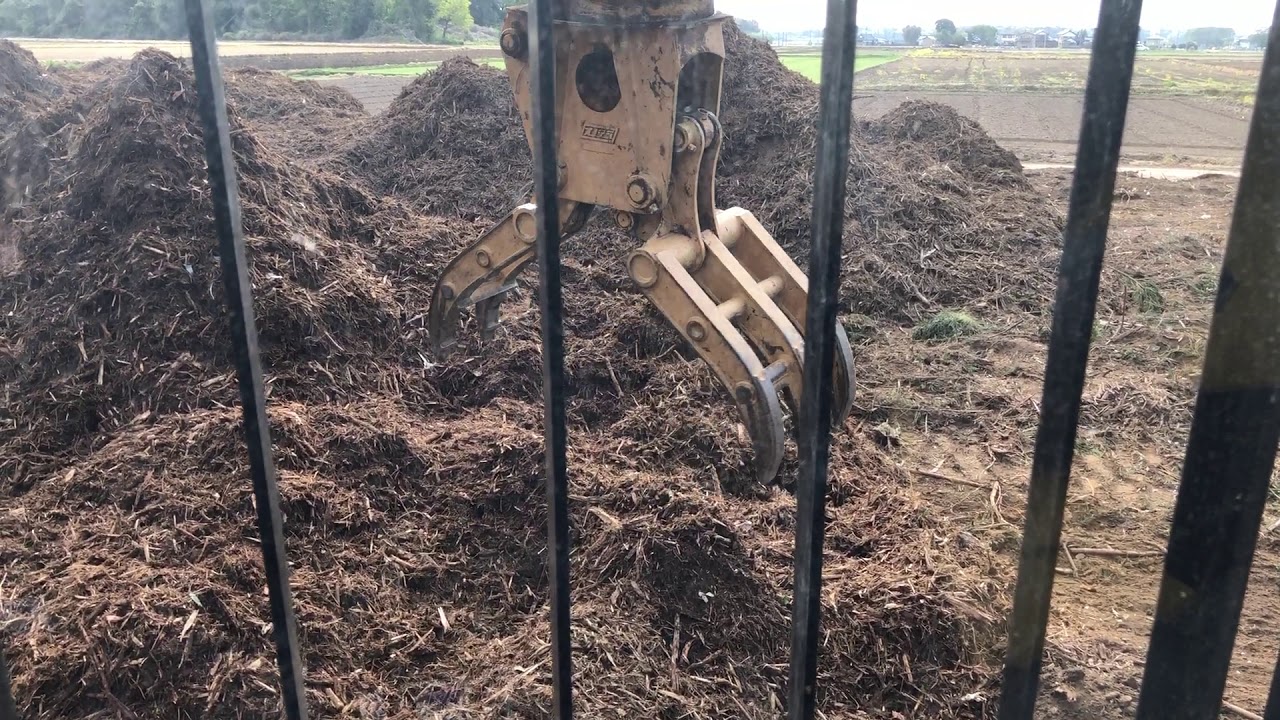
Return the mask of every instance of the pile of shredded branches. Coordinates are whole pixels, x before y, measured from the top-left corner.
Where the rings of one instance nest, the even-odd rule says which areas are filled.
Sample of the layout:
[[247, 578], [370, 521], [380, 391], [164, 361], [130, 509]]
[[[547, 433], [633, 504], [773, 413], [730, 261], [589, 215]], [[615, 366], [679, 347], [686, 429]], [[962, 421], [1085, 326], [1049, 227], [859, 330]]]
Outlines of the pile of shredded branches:
[[[4, 210], [7, 254], [0, 299], [7, 312], [0, 319], [0, 376], [11, 399], [0, 434], [21, 439], [26, 449], [3, 456], [0, 463], [19, 482], [25, 474], [13, 468], [93, 437], [139, 415], [211, 406], [235, 398], [223, 308], [222, 287], [202, 138], [190, 72], [177, 60], [159, 51], [144, 51], [117, 77], [68, 102], [79, 106], [78, 122], [59, 104], [0, 146], [0, 159], [21, 157], [32, 149], [27, 132], [61, 125], [43, 146], [45, 173], [24, 183], [23, 202]], [[265, 360], [274, 371], [272, 390], [285, 397], [329, 397], [388, 382], [380, 357], [400, 353], [405, 310], [378, 275], [375, 230], [365, 218], [373, 201], [359, 189], [336, 178], [302, 169], [256, 139], [233, 109], [231, 134], [238, 167], [246, 237], [252, 256], [256, 309]], [[417, 226], [451, 244], [452, 238], [471, 233], [436, 222]]]
[[351, 143], [370, 120], [359, 101], [343, 89], [306, 80], [295, 80], [279, 73], [250, 68], [229, 70], [226, 74], [226, 89], [228, 97], [257, 136], [293, 158], [319, 159]]
[[[462, 419], [419, 415], [397, 402], [373, 399], [347, 404], [275, 403], [271, 411], [311, 706], [324, 717], [547, 717], [550, 701], [539, 407], [507, 400]], [[277, 712], [278, 694], [253, 508], [236, 410], [211, 408], [128, 426], [103, 448], [28, 492], [0, 526], [0, 558], [8, 574], [5, 603], [15, 611], [0, 636], [15, 652], [19, 700], [48, 718], [87, 717], [105, 707], [126, 708], [141, 717], [260, 717]], [[777, 718], [785, 700], [795, 503], [785, 492], [751, 499], [708, 488], [679, 466], [659, 474], [631, 471], [612, 463], [610, 438], [585, 432], [572, 443], [574, 660], [578, 710], [585, 716]], [[936, 536], [925, 509], [895, 491], [902, 477], [864, 442], [845, 435], [835, 449], [820, 704], [828, 717], [982, 717], [984, 676], [968, 668], [974, 610], [962, 597], [953, 540]]]
[[423, 212], [493, 220], [523, 201], [532, 179], [530, 153], [506, 73], [462, 58], [452, 58], [410, 83], [358, 141], [347, 150], [344, 163], [379, 192], [405, 198]]
[[28, 106], [48, 99], [56, 94], [57, 86], [46, 77], [39, 63], [32, 53], [8, 39], [0, 38], [0, 138], [8, 133], [8, 128], [22, 117]]
[[[89, 717], [105, 709], [129, 717], [257, 717], [277, 712], [278, 699], [252, 498], [241, 436], [194, 90], [185, 63], [149, 50], [100, 80], [66, 89], [80, 115], [53, 106], [35, 128], [60, 127], [42, 147], [46, 169], [1, 218], [9, 261], [0, 266], [0, 370], [5, 401], [0, 426], [0, 485], [10, 511], [0, 515], [1, 645], [7, 651], [19, 703], [40, 718]], [[424, 328], [431, 289], [444, 263], [483, 230], [483, 224], [432, 217], [295, 159], [257, 130], [273, 122], [269, 112], [248, 120], [232, 92], [233, 137], [311, 703], [321, 714], [363, 717], [546, 717], [549, 707], [538, 325], [535, 298], [526, 283], [504, 307], [504, 329], [482, 355], [473, 343], [449, 359], [430, 355]], [[615, 248], [584, 238], [566, 248], [565, 287], [573, 480], [575, 676], [583, 715], [774, 718], [785, 693], [794, 533], [793, 464], [774, 487], [755, 483], [745, 435], [716, 380], [624, 279]], [[853, 420], [836, 434], [830, 495], [821, 708], [831, 718], [984, 718], [990, 673], [984, 667], [991, 583], [964, 568], [988, 565], [901, 488], [905, 479]], [[0, 152], [6, 164], [20, 149], [6, 142]], [[458, 116], [440, 105], [441, 128]]]
[[[983, 304], [1040, 311], [1051, 306], [1062, 219], [1055, 207], [1030, 187], [1016, 158], [992, 140], [981, 127], [946, 105], [911, 101], [876, 121], [858, 122], [852, 134], [846, 207], [846, 251], [842, 267], [842, 296], [846, 310], [895, 321], [912, 322], [936, 309]], [[720, 202], [749, 208], [797, 259], [807, 259], [811, 216], [812, 178], [817, 142], [818, 86], [782, 65], [773, 49], [730, 24], [726, 29], [726, 67], [722, 119], [726, 134], [721, 165]]]

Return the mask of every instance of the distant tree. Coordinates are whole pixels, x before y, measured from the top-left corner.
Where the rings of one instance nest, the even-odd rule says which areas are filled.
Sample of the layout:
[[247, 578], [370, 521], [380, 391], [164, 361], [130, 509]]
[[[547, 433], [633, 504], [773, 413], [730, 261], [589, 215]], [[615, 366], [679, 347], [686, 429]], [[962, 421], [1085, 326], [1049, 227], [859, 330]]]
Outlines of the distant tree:
[[758, 22], [754, 20], [743, 18], [736, 18], [736, 22], [740, 30], [744, 32], [752, 35], [761, 33], [761, 28]]
[[1259, 49], [1266, 48], [1269, 36], [1269, 31], [1259, 31], [1252, 34], [1248, 37], [1249, 43], [1251, 48]]
[[1089, 42], [1090, 36], [1088, 30], [1081, 29], [1076, 32], [1076, 38], [1078, 43], [1082, 46]]
[[1201, 47], [1222, 47], [1232, 44], [1235, 39], [1235, 32], [1232, 28], [1212, 27], [1202, 27], [1188, 30], [1186, 34], [1188, 41], [1194, 42]]
[[945, 19], [940, 19], [935, 22], [935, 30], [938, 35], [948, 35], [956, 33], [956, 26], [953, 21], [943, 18]]
[[981, 45], [993, 46], [999, 43], [999, 29], [990, 25], [976, 25], [969, 28], [967, 32], [972, 40]]
[[374, 0], [355, 0], [347, 5], [344, 21], [342, 25], [342, 36], [347, 39], [355, 39], [364, 36], [378, 18], [378, 8]]
[[465, 31], [474, 23], [469, 8], [469, 0], [441, 0], [438, 12], [438, 21], [441, 31], [441, 38], [445, 39], [451, 29]]
[[918, 44], [922, 31], [921, 27], [914, 25], [908, 25], [903, 28], [902, 32], [905, 45], [914, 46]]
[[517, 3], [521, 0], [469, 0], [470, 13], [476, 24], [491, 27], [498, 27], [503, 24], [506, 14], [506, 8]]
[[[387, 8], [390, 22], [406, 30], [419, 40], [425, 42], [430, 41], [433, 37], [438, 15], [439, 7], [437, 0], [391, 0]], [[366, 6], [376, 19], [376, 10], [377, 0], [357, 0], [353, 5]], [[365, 8], [361, 7], [361, 16], [365, 15]]]

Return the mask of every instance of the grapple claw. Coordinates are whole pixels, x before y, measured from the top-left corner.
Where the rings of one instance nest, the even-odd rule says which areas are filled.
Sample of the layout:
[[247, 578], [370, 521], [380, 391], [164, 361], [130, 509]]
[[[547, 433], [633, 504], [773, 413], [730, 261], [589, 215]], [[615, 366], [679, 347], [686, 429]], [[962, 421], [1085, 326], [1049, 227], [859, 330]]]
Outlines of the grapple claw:
[[[515, 278], [535, 260], [535, 221], [536, 205], [529, 203], [518, 207], [450, 262], [438, 279], [428, 317], [428, 335], [435, 355], [443, 357], [456, 348], [462, 310], [474, 306], [482, 340], [492, 340], [500, 320], [499, 311], [502, 299], [515, 287]], [[592, 210], [592, 206], [573, 202], [563, 202], [560, 207], [562, 230], [565, 237], [579, 230]]]
[[654, 239], [631, 255], [628, 264], [633, 277], [654, 304], [709, 365], [732, 396], [750, 436], [755, 456], [757, 475], [763, 483], [776, 477], [783, 457], [785, 436], [780, 402], [771, 371], [776, 372], [776, 367], [766, 368], [746, 339], [684, 266], [689, 259], [681, 252], [694, 246], [691, 238], [667, 236]]
[[[720, 240], [744, 266], [751, 277], [767, 287], [774, 302], [801, 335], [805, 333], [807, 306], [807, 277], [751, 213], [740, 207], [717, 212], [717, 226]], [[843, 327], [837, 324], [836, 329], [832, 414], [834, 423], [841, 423], [850, 413], [853, 403], [856, 378], [855, 365], [850, 343]]]

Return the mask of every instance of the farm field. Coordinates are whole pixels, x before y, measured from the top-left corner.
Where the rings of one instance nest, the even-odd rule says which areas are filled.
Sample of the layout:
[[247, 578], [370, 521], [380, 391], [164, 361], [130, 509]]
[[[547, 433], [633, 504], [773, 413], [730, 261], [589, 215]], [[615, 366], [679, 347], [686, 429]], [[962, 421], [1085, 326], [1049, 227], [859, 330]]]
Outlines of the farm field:
[[[337, 61], [284, 74], [228, 68], [227, 86], [306, 671], [308, 700], [320, 718], [547, 717], [545, 538], [536, 274], [527, 272], [502, 308], [503, 323], [487, 346], [468, 338], [451, 357], [430, 354], [424, 321], [440, 269], [527, 194], [528, 146], [497, 58], [446, 62], [458, 48], [429, 48], [441, 58], [368, 67]], [[0, 113], [0, 275], [0, 501], [0, 645], [31, 718], [260, 717], [279, 713], [263, 582], [208, 215], [209, 192], [189, 69], [161, 52], [95, 68], [42, 66], [0, 42], [0, 58], [18, 77]], [[982, 720], [993, 717], [1029, 476], [1070, 170], [1035, 165], [1071, 162], [1082, 108], [1083, 53], [867, 52], [860, 58], [846, 253], [840, 271], [841, 319], [855, 347], [859, 372], [853, 416], [834, 433], [820, 707], [829, 719]], [[621, 263], [633, 241], [599, 218], [564, 245], [572, 498], [575, 662], [583, 716], [776, 719], [786, 685], [795, 463], [772, 485], [756, 482], [743, 429], [712, 374], [633, 287]], [[1178, 182], [1127, 172], [1118, 177], [1050, 625], [1038, 718], [1120, 720], [1134, 716], [1171, 516], [1237, 180], [1210, 170], [1238, 168], [1249, 115], [1250, 57], [1144, 55], [1126, 130], [1125, 163], [1177, 169]], [[813, 52], [779, 53], [734, 31], [728, 39], [719, 201], [751, 210], [799, 262], [807, 261], [817, 89], [798, 76], [817, 70]], [[1268, 504], [1225, 699], [1261, 714], [1280, 642], [1280, 494]]]
[[[1026, 92], [1031, 93], [1082, 92], [1088, 71], [1089, 57], [1088, 52], [917, 50], [907, 53], [898, 63], [861, 74], [858, 79], [859, 88], [865, 90], [896, 90], [987, 93], [996, 92]], [[1152, 54], [1138, 53], [1133, 84], [1135, 94], [1221, 97], [1248, 102], [1256, 88], [1261, 62], [1261, 53], [1214, 53], [1188, 52]]]
[[[464, 53], [478, 59], [501, 56], [497, 46], [473, 45], [467, 46], [388, 43], [323, 43], [301, 42], [221, 41], [218, 47], [225, 67], [231, 68], [248, 66], [276, 70], [293, 70], [334, 66], [363, 66], [414, 63], [432, 67], [442, 60]], [[132, 40], [32, 39], [19, 38], [15, 40], [18, 45], [31, 52], [38, 61], [48, 66], [73, 67], [100, 60], [125, 59], [146, 48], [153, 48], [181, 57], [189, 57], [190, 47], [187, 42], [156, 40], [136, 41]]]
[[[1087, 71], [1087, 55], [1080, 53], [911, 52], [903, 55], [870, 51], [858, 61], [868, 63], [855, 77], [855, 113], [863, 119], [876, 119], [906, 100], [927, 100], [943, 103], [978, 121], [998, 141], [1014, 150], [1024, 161], [1068, 164], [1073, 159], [1082, 111], [1083, 78]], [[1181, 85], [1154, 83], [1133, 97], [1127, 119], [1124, 159], [1129, 162], [1171, 166], [1233, 167], [1239, 164], [1249, 117], [1247, 88], [1259, 69], [1257, 58], [1202, 56], [1189, 60], [1182, 56], [1144, 56], [1138, 67], [1138, 81], [1177, 71], [1184, 78]], [[403, 66], [308, 70], [300, 73], [347, 90], [372, 114], [384, 110], [421, 69]], [[808, 69], [806, 76], [818, 74], [819, 58], [810, 52], [779, 53], [779, 59], [788, 69]], [[1196, 72], [1205, 75], [1199, 82], [1232, 88], [1231, 92], [1193, 92]]]

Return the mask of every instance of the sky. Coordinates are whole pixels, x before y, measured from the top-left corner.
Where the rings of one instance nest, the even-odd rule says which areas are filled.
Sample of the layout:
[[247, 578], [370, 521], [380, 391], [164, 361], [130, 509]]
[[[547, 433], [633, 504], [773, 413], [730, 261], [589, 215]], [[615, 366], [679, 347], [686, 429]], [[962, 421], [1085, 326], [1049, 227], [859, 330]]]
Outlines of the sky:
[[[930, 28], [938, 18], [948, 18], [960, 26], [979, 24], [1022, 26], [1056, 26], [1091, 28], [1096, 25], [1099, 0], [1084, 0], [1080, 2], [1042, 2], [1035, 0], [970, 0], [963, 2], [936, 0], [863, 0], [858, 3], [859, 25], [863, 27], [899, 27], [912, 24]], [[1142, 26], [1148, 29], [1183, 29], [1205, 26], [1231, 27], [1240, 32], [1251, 32], [1269, 26], [1275, 9], [1275, 0], [1148, 0], [1143, 7]], [[819, 28], [824, 25], [826, 2], [822, 0], [717, 0], [716, 7], [720, 12], [756, 20], [767, 30], [781, 32]]]

